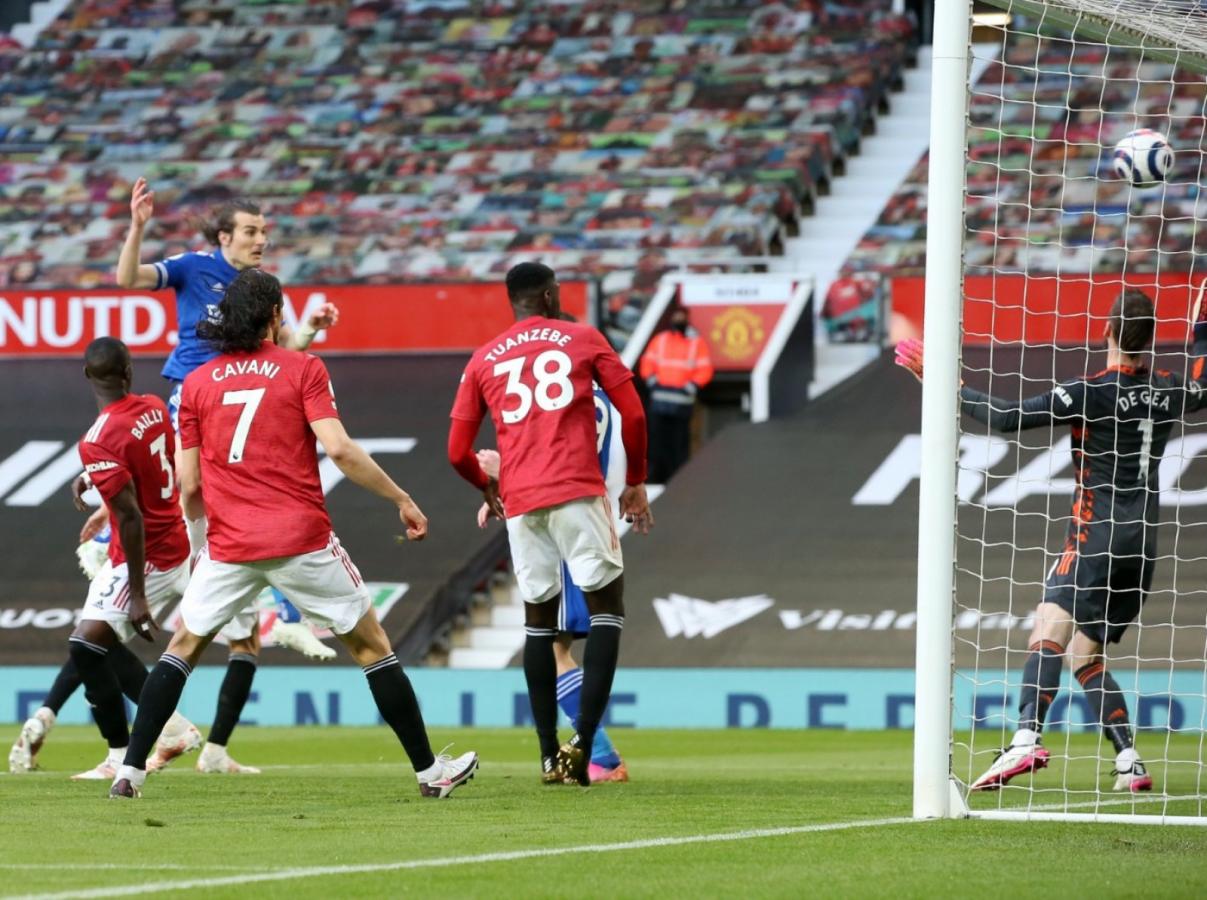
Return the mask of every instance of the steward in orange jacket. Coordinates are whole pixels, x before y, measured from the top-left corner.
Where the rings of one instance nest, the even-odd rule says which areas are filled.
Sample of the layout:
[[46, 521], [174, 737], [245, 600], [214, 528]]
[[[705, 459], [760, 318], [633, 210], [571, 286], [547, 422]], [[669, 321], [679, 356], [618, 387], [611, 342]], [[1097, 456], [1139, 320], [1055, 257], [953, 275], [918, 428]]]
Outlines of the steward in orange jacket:
[[670, 328], [655, 335], [643, 354], [639, 364], [639, 375], [647, 383], [650, 393], [650, 481], [663, 484], [690, 456], [690, 423], [698, 391], [712, 380], [714, 371], [706, 341], [696, 335], [688, 335], [688, 314], [686, 308], [678, 307], [672, 312]]

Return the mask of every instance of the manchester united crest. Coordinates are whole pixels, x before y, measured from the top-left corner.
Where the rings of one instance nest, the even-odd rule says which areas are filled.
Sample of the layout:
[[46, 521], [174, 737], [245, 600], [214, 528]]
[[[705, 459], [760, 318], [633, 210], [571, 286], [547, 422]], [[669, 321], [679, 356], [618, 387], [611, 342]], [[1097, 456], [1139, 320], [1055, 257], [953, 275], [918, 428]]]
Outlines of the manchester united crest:
[[762, 344], [765, 334], [762, 318], [746, 307], [737, 306], [729, 309], [714, 320], [710, 333], [711, 342], [714, 349], [731, 360], [740, 361], [750, 358]]

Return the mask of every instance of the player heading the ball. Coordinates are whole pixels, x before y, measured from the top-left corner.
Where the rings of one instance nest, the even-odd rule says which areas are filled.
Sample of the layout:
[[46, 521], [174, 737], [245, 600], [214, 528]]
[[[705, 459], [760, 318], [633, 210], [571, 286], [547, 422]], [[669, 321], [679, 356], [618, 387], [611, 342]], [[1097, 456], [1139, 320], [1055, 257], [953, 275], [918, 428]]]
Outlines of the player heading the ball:
[[361, 576], [332, 530], [321, 487], [315, 440], [349, 479], [394, 505], [411, 541], [426, 537], [428, 521], [414, 501], [347, 435], [337, 413], [333, 387], [323, 362], [313, 355], [283, 350], [275, 342], [282, 315], [282, 291], [275, 276], [250, 268], [234, 278], [220, 305], [218, 320], [201, 324], [201, 335], [217, 344], [222, 353], [192, 372], [185, 380], [181, 410], [180, 486], [187, 516], [208, 515], [209, 535], [180, 605], [181, 625], [143, 688], [128, 750], [109, 793], [115, 797], [137, 797], [145, 779], [146, 757], [157, 734], [178, 702], [190, 672], [217, 632], [267, 586], [283, 591], [313, 621], [332, 629], [363, 669], [382, 719], [394, 730], [413, 765], [423, 797], [445, 797], [473, 777], [478, 758], [472, 751], [454, 759], [432, 753], [415, 693], [377, 619]]

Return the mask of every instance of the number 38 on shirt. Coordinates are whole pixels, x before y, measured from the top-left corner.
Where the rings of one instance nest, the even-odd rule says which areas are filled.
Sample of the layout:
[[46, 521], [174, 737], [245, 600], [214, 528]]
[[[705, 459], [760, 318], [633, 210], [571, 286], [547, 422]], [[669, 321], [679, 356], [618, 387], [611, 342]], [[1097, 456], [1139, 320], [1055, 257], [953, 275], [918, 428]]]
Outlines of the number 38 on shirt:
[[536, 386], [532, 388], [522, 379], [530, 357], [522, 356], [497, 363], [493, 368], [493, 376], [506, 378], [504, 392], [507, 399], [514, 397], [518, 399], [514, 407], [501, 409], [501, 419], [506, 424], [515, 424], [523, 420], [532, 410], [534, 403], [538, 409], [545, 411], [555, 411], [569, 406], [574, 396], [574, 387], [569, 377], [573, 362], [563, 350], [546, 350], [531, 360], [531, 374]]

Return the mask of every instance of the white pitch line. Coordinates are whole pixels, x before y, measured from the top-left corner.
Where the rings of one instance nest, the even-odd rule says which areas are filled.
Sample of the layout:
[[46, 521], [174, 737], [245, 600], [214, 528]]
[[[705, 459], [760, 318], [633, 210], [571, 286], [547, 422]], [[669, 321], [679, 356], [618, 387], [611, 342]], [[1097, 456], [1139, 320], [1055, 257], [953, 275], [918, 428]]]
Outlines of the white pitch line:
[[1055, 803], [1013, 807], [1004, 804], [986, 809], [973, 809], [972, 813], [983, 812], [1019, 812], [1017, 813], [1060, 811], [1079, 809], [1091, 809], [1102, 806], [1134, 805], [1160, 803], [1171, 803], [1193, 801], [1204, 802], [1203, 795], [1176, 795], [1150, 794], [1145, 796], [1109, 797], [1105, 799], [1067, 803]]
[[121, 897], [142, 894], [277, 881], [296, 880], [327, 876], [449, 867], [460, 865], [502, 862], [586, 853], [603, 853], [677, 846], [693, 844], [726, 842], [915, 823], [923, 821], [905, 817], [874, 819], [675, 837], [657, 838], [609, 844], [597, 844], [402, 861], [388, 863], [295, 868], [225, 877], [169, 881], [41, 894], [19, 895], [11, 900], [69, 900], [73, 898]]
[[119, 870], [128, 872], [134, 869], [149, 871], [198, 871], [211, 870], [259, 872], [264, 870], [262, 866], [242, 865], [215, 865], [200, 863], [192, 865], [184, 864], [145, 864], [132, 867], [128, 864], [114, 863], [22, 863], [0, 862], [0, 870], [86, 870]]

